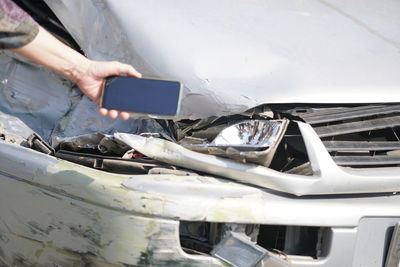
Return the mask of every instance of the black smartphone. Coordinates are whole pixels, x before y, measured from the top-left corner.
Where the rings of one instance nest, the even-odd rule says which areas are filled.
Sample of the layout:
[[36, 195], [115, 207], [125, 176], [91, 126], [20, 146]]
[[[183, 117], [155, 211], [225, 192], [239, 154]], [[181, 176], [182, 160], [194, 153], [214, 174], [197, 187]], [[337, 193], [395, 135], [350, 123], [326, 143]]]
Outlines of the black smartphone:
[[108, 109], [113, 109], [121, 111], [125, 111], [135, 113], [141, 113], [159, 115], [174, 116], [178, 114], [180, 110], [181, 95], [182, 89], [182, 84], [177, 81], [141, 78], [135, 78], [124, 76], [116, 76], [112, 77], [107, 77], [102, 96], [101, 106]]

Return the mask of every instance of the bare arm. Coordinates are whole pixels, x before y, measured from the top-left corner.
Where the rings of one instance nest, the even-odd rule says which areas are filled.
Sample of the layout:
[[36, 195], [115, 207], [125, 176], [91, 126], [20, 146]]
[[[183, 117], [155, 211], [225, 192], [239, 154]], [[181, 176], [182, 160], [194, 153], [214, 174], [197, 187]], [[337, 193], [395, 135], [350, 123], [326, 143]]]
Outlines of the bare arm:
[[[40, 26], [38, 35], [29, 43], [23, 47], [10, 50], [36, 63], [44, 66], [54, 71], [63, 75], [73, 82], [77, 84], [82, 91], [95, 103], [99, 106], [101, 97], [102, 87], [105, 77], [115, 75], [125, 75], [140, 78], [141, 74], [130, 65], [114, 61], [110, 62], [106, 62], [94, 61], [87, 58], [58, 40]], [[112, 118], [116, 118], [119, 113], [115, 110], [109, 110], [100, 107], [99, 111], [101, 115], [106, 116], [107, 114]], [[130, 115], [126, 112], [121, 112], [119, 116], [123, 119], [128, 119]]]

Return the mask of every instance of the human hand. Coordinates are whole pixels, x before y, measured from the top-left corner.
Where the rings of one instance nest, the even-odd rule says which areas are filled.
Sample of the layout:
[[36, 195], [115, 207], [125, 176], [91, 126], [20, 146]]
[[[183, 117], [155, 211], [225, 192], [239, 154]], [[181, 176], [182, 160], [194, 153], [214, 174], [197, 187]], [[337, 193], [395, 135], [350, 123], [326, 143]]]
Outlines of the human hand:
[[[73, 82], [77, 84], [82, 91], [95, 103], [100, 106], [102, 91], [106, 76], [114, 76], [125, 75], [137, 78], [141, 78], [141, 74], [134, 69], [131, 65], [121, 63], [116, 61], [104, 62], [91, 60], [64, 44], [49, 33], [43, 28], [39, 26], [39, 31], [37, 35], [31, 42], [20, 48], [10, 50], [36, 63], [44, 66], [54, 71], [63, 75]], [[119, 112], [115, 110], [108, 110], [104, 108], [99, 108], [99, 113], [104, 116], [109, 115], [110, 118], [116, 118]], [[129, 113], [125, 112], [120, 112], [120, 117], [125, 120], [129, 118]]]
[[[141, 78], [143, 76], [130, 65], [114, 61], [109, 62], [95, 61], [87, 59], [86, 61], [81, 64], [80, 71], [75, 74], [74, 81], [82, 91], [86, 95], [96, 104], [100, 106], [101, 97], [103, 88], [105, 82], [105, 78], [109, 76], [114, 76], [125, 75], [137, 78]], [[107, 115], [111, 118], [115, 119], [118, 115], [118, 113], [123, 120], [127, 120], [129, 117], [129, 112], [120, 112], [120, 113], [116, 110], [108, 110], [104, 108], [99, 108], [99, 113], [103, 116]]]

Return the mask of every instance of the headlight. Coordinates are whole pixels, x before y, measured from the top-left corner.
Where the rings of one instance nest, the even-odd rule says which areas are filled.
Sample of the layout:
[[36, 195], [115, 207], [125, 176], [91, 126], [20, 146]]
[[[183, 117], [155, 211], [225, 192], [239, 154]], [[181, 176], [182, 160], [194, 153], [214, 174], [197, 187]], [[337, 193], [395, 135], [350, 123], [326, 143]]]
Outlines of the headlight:
[[188, 143], [182, 144], [185, 147], [194, 151], [220, 156], [227, 157], [243, 162], [252, 162], [267, 166], [270, 164], [274, 154], [284, 134], [288, 124], [288, 120], [248, 120], [229, 126], [221, 131], [211, 143], [193, 144]]

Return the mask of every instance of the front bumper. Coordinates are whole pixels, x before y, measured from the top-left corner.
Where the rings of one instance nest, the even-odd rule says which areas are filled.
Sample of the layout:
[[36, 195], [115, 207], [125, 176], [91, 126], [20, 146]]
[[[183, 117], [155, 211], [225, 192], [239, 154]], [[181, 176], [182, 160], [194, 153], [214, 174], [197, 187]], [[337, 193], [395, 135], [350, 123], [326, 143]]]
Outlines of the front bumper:
[[0, 142], [0, 245], [1, 250], [0, 259], [7, 264], [18, 262], [24, 265], [38, 264], [46, 267], [50, 262], [62, 265], [74, 263], [78, 266], [90, 263], [100, 265], [161, 265], [219, 266], [226, 264], [216, 258], [205, 255], [190, 255], [182, 251], [179, 239], [179, 220], [271, 225], [314, 226], [329, 228], [325, 246], [317, 259], [287, 255], [287, 260], [294, 266], [374, 266], [383, 262], [390, 238], [390, 229], [400, 218], [400, 194], [383, 194], [320, 196], [298, 197], [236, 183], [227, 180], [201, 176], [145, 175], [117, 175], [99, 171], [56, 159], [40, 153], [4, 142]]

